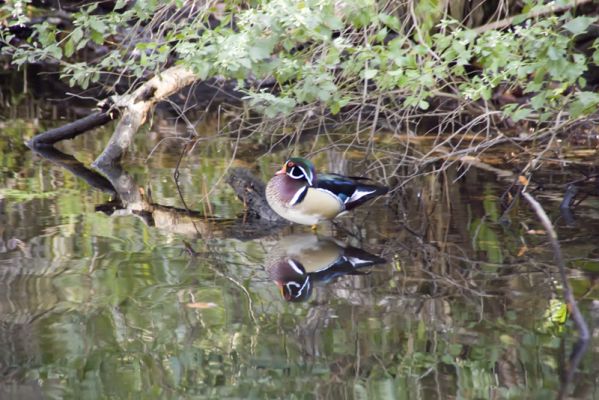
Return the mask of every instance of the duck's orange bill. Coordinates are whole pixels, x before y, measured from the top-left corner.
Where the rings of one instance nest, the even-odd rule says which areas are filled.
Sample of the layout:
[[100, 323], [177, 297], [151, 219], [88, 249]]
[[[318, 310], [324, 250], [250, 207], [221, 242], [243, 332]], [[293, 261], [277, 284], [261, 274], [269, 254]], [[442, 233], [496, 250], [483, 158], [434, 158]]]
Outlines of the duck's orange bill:
[[286, 172], [286, 165], [284, 165], [281, 169], [276, 172], [275, 175], [279, 175], [287, 173]]
[[282, 284], [278, 284], [279, 290], [282, 297], [285, 298], [284, 288]]

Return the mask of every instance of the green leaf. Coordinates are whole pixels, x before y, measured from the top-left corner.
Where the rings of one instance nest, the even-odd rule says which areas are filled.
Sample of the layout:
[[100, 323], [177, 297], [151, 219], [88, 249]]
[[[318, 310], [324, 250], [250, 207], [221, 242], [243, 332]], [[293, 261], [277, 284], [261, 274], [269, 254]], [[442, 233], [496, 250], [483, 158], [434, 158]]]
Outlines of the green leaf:
[[385, 27], [381, 28], [376, 34], [376, 40], [379, 42], [383, 42], [386, 37], [387, 37], [388, 33], [388, 29]]
[[114, 10], [119, 10], [123, 8], [127, 5], [127, 0], [117, 0], [117, 1], [114, 7]]
[[547, 50], [547, 55], [550, 60], [560, 60], [562, 57], [562, 53], [561, 49], [557, 48], [553, 46], [549, 46], [549, 47]]
[[46, 50], [50, 55], [56, 59], [61, 59], [62, 57], [62, 51], [60, 47], [56, 44], [49, 46], [46, 49]]
[[341, 98], [337, 98], [331, 103], [330, 107], [331, 111], [334, 115], [336, 114], [351, 101], [351, 98], [347, 97], [343, 97]]
[[590, 106], [594, 105], [599, 104], [599, 94], [594, 92], [584, 91], [577, 93], [577, 97], [581, 104], [585, 106]]
[[209, 74], [210, 70], [210, 66], [208, 63], [204, 62], [199, 62], [194, 64], [193, 68], [195, 73], [197, 73], [198, 77], [202, 80], [206, 80]]
[[329, 28], [335, 30], [339, 30], [343, 29], [344, 25], [342, 20], [338, 17], [334, 15], [331, 15], [330, 17], [326, 19], [326, 23]]
[[514, 122], [517, 122], [528, 117], [532, 112], [532, 110], [528, 108], [520, 108], [515, 111], [511, 116], [511, 117]]
[[594, 64], [599, 65], [599, 39], [596, 39], [593, 44], [593, 48], [596, 50], [593, 52], [592, 59]]
[[99, 45], [103, 44], [104, 40], [104, 36], [101, 32], [94, 30], [92, 30], [90, 34], [90, 36], [93, 42]]
[[253, 62], [264, 60], [270, 58], [272, 52], [275, 44], [274, 38], [261, 38], [255, 40], [253, 46], [249, 48], [249, 54], [250, 58]]
[[455, 357], [456, 357], [461, 354], [462, 350], [462, 345], [457, 343], [452, 343], [451, 345], [450, 343], [447, 350], [449, 354]]
[[106, 24], [102, 21], [96, 18], [92, 18], [89, 20], [89, 24], [90, 28], [97, 32], [102, 33], [104, 33], [107, 29], [107, 28]]
[[577, 93], [577, 100], [570, 104], [569, 111], [572, 117], [576, 118], [582, 115], [588, 114], [594, 111], [599, 103], [599, 94], [597, 93], [586, 91]]
[[363, 72], [363, 78], [366, 79], [371, 79], [375, 77], [377, 75], [378, 71], [379, 70], [373, 69], [365, 69]]
[[584, 114], [585, 112], [586, 107], [579, 101], [573, 101], [569, 106], [569, 111], [570, 115], [572, 118], [576, 118]]
[[70, 57], [74, 52], [75, 47], [73, 41], [71, 37], [70, 39], [66, 41], [64, 48], [64, 54], [66, 57]]
[[538, 110], [539, 110], [545, 105], [547, 97], [547, 91], [543, 91], [533, 97], [532, 97], [530, 102], [533, 109]]
[[527, 13], [523, 13], [513, 17], [512, 24], [513, 25], [519, 25], [526, 21], [528, 17], [528, 15]]
[[74, 43], [75, 44], [79, 43], [83, 37], [83, 29], [80, 27], [76, 27], [71, 33], [71, 39]]
[[596, 21], [596, 17], [579, 16], [571, 20], [562, 26], [574, 35], [577, 35], [585, 32], [592, 23]]
[[398, 18], [394, 16], [380, 13], [378, 16], [379, 21], [380, 21], [388, 27], [394, 31], [398, 32], [401, 30], [401, 26], [400, 22]]
[[546, 321], [544, 325], [559, 324], [563, 324], [566, 322], [568, 314], [568, 309], [566, 304], [560, 300], [556, 299], [551, 299], [548, 308], [545, 312], [544, 317]]

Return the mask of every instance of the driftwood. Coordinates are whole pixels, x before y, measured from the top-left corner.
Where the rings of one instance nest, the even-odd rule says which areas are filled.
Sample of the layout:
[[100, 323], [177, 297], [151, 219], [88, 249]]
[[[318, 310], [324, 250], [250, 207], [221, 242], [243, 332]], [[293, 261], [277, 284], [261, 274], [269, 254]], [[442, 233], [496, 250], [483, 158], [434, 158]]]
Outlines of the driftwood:
[[266, 200], [265, 195], [265, 184], [248, 170], [243, 168], [233, 168], [229, 173], [227, 177], [227, 182], [234, 190], [237, 196], [243, 203], [247, 211], [247, 216], [261, 219], [278, 224], [289, 224], [271, 209]]
[[110, 98], [100, 104], [101, 110], [93, 113], [86, 117], [57, 128], [45, 132], [35, 136], [26, 144], [31, 148], [50, 146], [61, 140], [71, 139], [94, 128], [109, 122], [119, 113], [120, 119], [110, 140], [100, 156], [94, 161], [93, 166], [98, 167], [120, 163], [138, 130], [145, 122], [150, 112], [156, 104], [195, 82], [199, 78], [190, 70], [179, 65], [168, 69], [150, 79], [130, 94]]

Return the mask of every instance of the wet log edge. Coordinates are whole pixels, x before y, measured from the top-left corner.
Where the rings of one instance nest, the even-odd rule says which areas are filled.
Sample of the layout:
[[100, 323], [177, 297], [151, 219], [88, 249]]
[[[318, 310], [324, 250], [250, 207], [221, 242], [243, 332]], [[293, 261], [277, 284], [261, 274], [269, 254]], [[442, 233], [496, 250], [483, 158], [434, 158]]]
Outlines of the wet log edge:
[[529, 203], [544, 227], [552, 247], [553, 248], [554, 258], [558, 266], [563, 287], [563, 292], [564, 299], [579, 333], [579, 338], [573, 347], [570, 357], [569, 364], [566, 368], [566, 374], [563, 380], [558, 397], [559, 400], [567, 397], [567, 388], [573, 380], [575, 372], [587, 348], [590, 341], [590, 332], [587, 324], [579, 309], [566, 275], [566, 266], [562, 254], [557, 235], [549, 218], [543, 208], [534, 197], [525, 191], [521, 191], [522, 195]]
[[268, 222], [268, 225], [288, 225], [289, 223], [277, 214], [272, 209], [267, 202], [265, 192], [265, 185], [263, 181], [256, 177], [246, 168], [237, 167], [231, 169], [226, 177], [226, 181], [233, 189], [238, 198], [243, 202], [248, 217], [253, 219], [257, 218], [264, 221]]

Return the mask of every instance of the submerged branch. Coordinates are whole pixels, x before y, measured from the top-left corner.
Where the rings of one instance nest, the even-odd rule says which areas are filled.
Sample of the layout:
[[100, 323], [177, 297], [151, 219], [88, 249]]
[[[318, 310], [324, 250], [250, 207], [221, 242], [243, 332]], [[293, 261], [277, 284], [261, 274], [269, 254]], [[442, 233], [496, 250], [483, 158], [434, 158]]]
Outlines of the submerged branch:
[[288, 223], [271, 210], [265, 198], [264, 183], [247, 169], [235, 168], [228, 175], [227, 180], [245, 206], [246, 212], [233, 218], [224, 218], [212, 216], [199, 211], [162, 205], [153, 201], [150, 190], [144, 190], [119, 164], [111, 164], [98, 167], [97, 172], [88, 168], [72, 156], [64, 153], [49, 145], [33, 149], [38, 155], [64, 168], [93, 187], [112, 196], [113, 200], [96, 206], [96, 210], [112, 215], [133, 215], [142, 219], [144, 223], [162, 230], [186, 235], [193, 237], [222, 237], [246, 240], [265, 236], [285, 227]]
[[579, 338], [572, 351], [570, 359], [570, 364], [567, 369], [566, 376], [560, 389], [559, 399], [564, 398], [566, 394], [567, 387], [573, 380], [574, 374], [585, 352], [590, 340], [590, 335], [588, 326], [578, 307], [577, 303], [567, 278], [565, 265], [556, 233], [549, 218], [540, 204], [526, 191], [522, 191], [523, 197], [528, 201], [547, 232], [551, 244], [553, 249], [555, 261], [558, 265], [559, 270], [564, 292], [564, 298], [570, 311], [579, 333]]
[[[236, 238], [242, 240], [247, 240], [264, 236], [284, 227], [288, 224], [272, 211], [266, 201], [264, 193], [264, 183], [244, 169], [235, 169], [232, 173], [235, 177], [229, 177], [228, 182], [248, 208], [247, 214], [233, 218], [222, 218], [209, 215], [187, 208], [183, 209], [159, 204], [154, 202], [149, 191], [139, 187], [135, 180], [118, 165], [105, 165], [98, 168], [108, 179], [115, 189], [119, 201], [99, 206], [99, 208], [109, 210], [110, 214], [123, 215], [134, 215], [141, 218], [148, 226], [152, 226], [165, 231], [187, 235], [191, 237], [215, 237]], [[246, 193], [245, 197], [241, 197], [241, 193]]]

